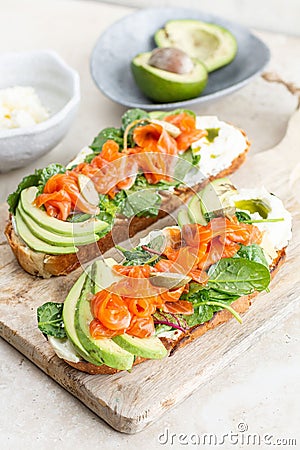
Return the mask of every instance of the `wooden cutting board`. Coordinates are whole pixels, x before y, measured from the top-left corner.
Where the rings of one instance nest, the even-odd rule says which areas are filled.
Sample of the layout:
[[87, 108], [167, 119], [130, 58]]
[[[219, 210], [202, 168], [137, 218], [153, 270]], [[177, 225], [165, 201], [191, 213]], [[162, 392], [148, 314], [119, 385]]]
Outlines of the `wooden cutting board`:
[[[47, 301], [63, 301], [68, 291], [79, 274], [80, 270], [68, 276], [46, 280], [35, 278], [25, 273], [18, 265], [2, 234], [0, 240], [0, 335], [12, 345], [115, 429], [125, 433], [136, 433], [152, 422], [156, 420], [165, 412], [192, 394], [195, 389], [208, 382], [227, 365], [256, 342], [262, 333], [266, 333], [294, 311], [300, 292], [300, 253], [299, 249], [300, 237], [300, 190], [296, 191], [298, 176], [300, 181], [300, 168], [296, 166], [300, 160], [298, 150], [300, 139], [300, 114], [298, 110], [292, 117], [285, 137], [281, 143], [273, 149], [248, 158], [247, 162], [232, 178], [237, 186], [252, 187], [263, 185], [270, 191], [281, 197], [293, 216], [293, 238], [288, 249], [286, 263], [281, 269], [272, 283], [270, 293], [262, 293], [258, 296], [250, 309], [243, 317], [242, 326], [233, 320], [209, 332], [171, 357], [161, 361], [148, 361], [134, 368], [132, 372], [103, 376], [93, 376], [82, 373], [70, 367], [56, 356], [41, 333], [37, 330], [36, 313], [37, 307]], [[7, 217], [6, 205], [1, 205], [0, 209], [1, 229]], [[153, 227], [158, 228], [166, 224], [166, 219]], [[114, 249], [106, 254], [114, 257]]]

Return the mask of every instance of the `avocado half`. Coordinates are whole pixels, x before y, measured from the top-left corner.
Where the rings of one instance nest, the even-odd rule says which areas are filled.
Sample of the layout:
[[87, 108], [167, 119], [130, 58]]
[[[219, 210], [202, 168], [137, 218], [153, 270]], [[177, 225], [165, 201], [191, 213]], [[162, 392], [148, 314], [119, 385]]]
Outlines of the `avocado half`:
[[226, 29], [221, 26], [196, 20], [183, 20], [172, 20], [167, 22], [164, 28], [160, 29], [155, 33], [154, 40], [159, 47], [173, 47], [181, 49], [191, 57], [196, 58], [203, 62], [209, 73], [221, 67], [230, 63], [236, 55], [237, 51], [237, 43], [235, 37]]
[[199, 96], [205, 87], [207, 82], [207, 71], [204, 65], [196, 59], [192, 58], [194, 64], [194, 68], [190, 73], [184, 74], [179, 74], [154, 67], [148, 64], [148, 62], [151, 56], [151, 51], [137, 55], [132, 61], [131, 66], [133, 75], [138, 86], [145, 95], [158, 103], [171, 102], [186, 100]]

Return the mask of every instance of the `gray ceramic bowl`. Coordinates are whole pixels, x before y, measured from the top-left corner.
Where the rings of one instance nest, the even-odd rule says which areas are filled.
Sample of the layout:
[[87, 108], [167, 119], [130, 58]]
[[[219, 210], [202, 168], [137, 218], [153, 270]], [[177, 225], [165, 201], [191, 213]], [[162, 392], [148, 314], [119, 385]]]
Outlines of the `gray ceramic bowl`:
[[29, 162], [38, 158], [56, 146], [68, 131], [75, 116], [80, 100], [80, 83], [78, 73], [69, 67], [54, 51], [48, 50], [16, 53], [5, 53], [0, 55], [0, 89], [16, 86], [30, 86], [35, 89], [44, 107], [50, 111], [50, 117], [45, 121], [33, 126], [6, 130], [0, 130], [0, 172], [6, 172], [13, 169], [26, 166]]
[[[91, 56], [91, 74], [96, 84], [103, 93], [112, 100], [128, 107], [150, 110], [169, 110], [177, 108], [184, 108], [211, 101], [231, 93], [242, 87], [262, 71], [269, 60], [270, 52], [265, 44], [245, 27], [212, 14], [190, 9], [170, 8], [152, 8], [139, 10], [125, 17], [111, 25], [99, 38]], [[135, 83], [130, 68], [130, 63], [133, 57], [140, 53], [150, 51], [155, 47], [153, 37], [156, 31], [168, 21], [175, 19], [196, 19], [220, 25], [230, 30], [237, 40], [238, 50], [236, 57], [230, 64], [209, 74], [208, 83], [206, 87], [199, 97], [189, 100], [170, 103], [155, 103], [144, 96]]]

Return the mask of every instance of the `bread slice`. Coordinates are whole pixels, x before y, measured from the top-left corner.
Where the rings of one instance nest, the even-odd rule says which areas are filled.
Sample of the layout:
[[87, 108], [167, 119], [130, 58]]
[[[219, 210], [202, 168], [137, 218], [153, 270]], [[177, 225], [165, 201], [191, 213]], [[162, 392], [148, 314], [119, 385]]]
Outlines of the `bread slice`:
[[[80, 266], [80, 265], [93, 259], [104, 253], [117, 244], [133, 236], [140, 231], [144, 229], [173, 211], [195, 193], [203, 189], [206, 184], [212, 180], [225, 177], [235, 172], [244, 162], [248, 151], [250, 147], [250, 142], [246, 139], [247, 149], [232, 161], [231, 165], [217, 174], [190, 188], [179, 188], [174, 191], [175, 195], [171, 195], [166, 192], [162, 191], [163, 200], [161, 208], [158, 216], [150, 218], [136, 217], [132, 219], [120, 218], [115, 221], [112, 231], [100, 239], [96, 244], [92, 244], [80, 246], [77, 254], [51, 255], [35, 251], [29, 248], [15, 232], [12, 222], [12, 218], [10, 218], [5, 230], [5, 234], [11, 248], [21, 267], [27, 272], [33, 275], [48, 278], [52, 276], [66, 275]], [[247, 135], [241, 130], [240, 130], [245, 137]]]
[[[162, 342], [169, 352], [169, 356], [172, 356], [175, 352], [201, 336], [207, 332], [228, 321], [233, 318], [232, 314], [224, 309], [215, 313], [212, 319], [202, 324], [196, 325], [192, 327], [185, 333], [180, 334], [177, 339], [160, 338]], [[64, 361], [71, 366], [81, 371], [91, 374], [113, 374], [121, 371], [120, 370], [109, 367], [105, 365], [97, 366], [91, 363], [83, 361], [76, 363], [68, 361]], [[250, 307], [254, 298], [258, 295], [258, 291], [253, 293], [239, 298], [230, 305], [240, 314], [245, 313]], [[270, 265], [271, 277], [273, 279], [276, 273], [285, 260], [286, 253], [284, 248], [277, 252], [277, 256]], [[142, 363], [146, 359], [139, 357], [135, 359], [134, 365]]]

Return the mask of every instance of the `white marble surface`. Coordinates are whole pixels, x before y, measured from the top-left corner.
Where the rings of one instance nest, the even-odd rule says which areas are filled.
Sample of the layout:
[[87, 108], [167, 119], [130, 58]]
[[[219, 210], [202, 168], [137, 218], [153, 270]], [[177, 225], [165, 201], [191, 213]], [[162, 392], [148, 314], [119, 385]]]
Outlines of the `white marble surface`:
[[[238, 423], [243, 422], [248, 425], [248, 433], [270, 434], [277, 438], [297, 438], [300, 443], [299, 426], [300, 417], [298, 402], [300, 390], [299, 320], [300, 309], [272, 333], [261, 338], [260, 342], [248, 352], [244, 354], [204, 389], [200, 390], [161, 420], [138, 435], [128, 436], [115, 432], [5, 342], [0, 341], [0, 449], [49, 449], [54, 447], [60, 449], [120, 448], [124, 449], [185, 448], [176, 438], [173, 445], [159, 443], [158, 437], [167, 427], [172, 434], [215, 433], [220, 439], [223, 433], [236, 432]], [[0, 51], [52, 48], [80, 73], [82, 98], [79, 114], [70, 132], [60, 145], [51, 152], [28, 167], [0, 176], [0, 200], [4, 200], [22, 176], [39, 167], [54, 161], [65, 162], [83, 146], [91, 142], [92, 138], [102, 127], [117, 124], [124, 109], [104, 97], [95, 87], [90, 77], [88, 61], [92, 47], [100, 32], [111, 23], [126, 14], [130, 9], [85, 1], [17, 0], [0, 0]], [[258, 78], [245, 88], [233, 95], [197, 110], [204, 113], [214, 113], [246, 129], [253, 142], [253, 151], [260, 151], [275, 145], [284, 135], [288, 119], [296, 107], [297, 99], [282, 85], [267, 82]], [[271, 46], [272, 60], [267, 70], [278, 74], [283, 80], [300, 85], [300, 39], [268, 33], [258, 33]], [[269, 448], [269, 446], [235, 445], [227, 443], [219, 448]]]

